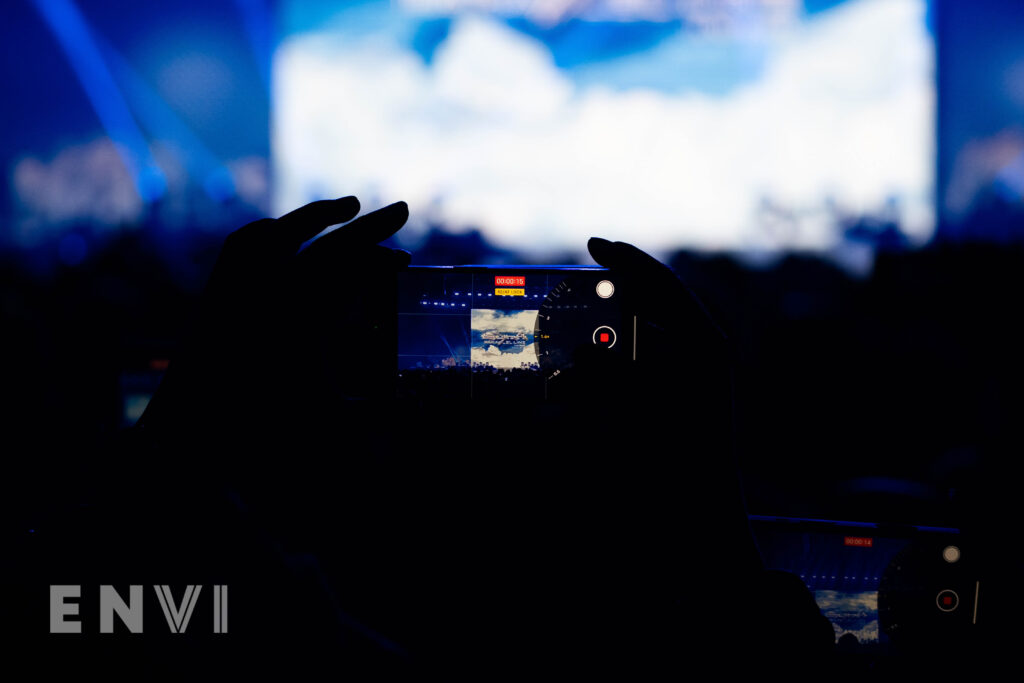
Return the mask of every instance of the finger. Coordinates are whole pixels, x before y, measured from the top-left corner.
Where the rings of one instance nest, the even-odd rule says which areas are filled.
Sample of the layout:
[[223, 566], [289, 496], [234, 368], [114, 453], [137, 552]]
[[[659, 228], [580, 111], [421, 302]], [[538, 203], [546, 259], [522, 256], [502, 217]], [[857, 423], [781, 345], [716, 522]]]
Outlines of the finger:
[[278, 219], [274, 230], [281, 233], [281, 237], [298, 246], [314, 237], [329, 226], [347, 222], [357, 215], [360, 208], [359, 200], [354, 195], [333, 200], [323, 200], [312, 202], [289, 213]]
[[613, 242], [593, 236], [588, 242], [588, 248], [595, 261], [605, 267], [628, 274], [637, 281], [646, 283], [647, 288], [666, 288], [669, 292], [684, 288], [683, 284], [670, 268], [645, 252], [628, 243], [620, 242]]
[[393, 249], [395, 263], [398, 268], [404, 268], [409, 266], [413, 257], [409, 251], [402, 249]]
[[307, 251], [322, 251], [326, 249], [333, 250], [377, 244], [389, 238], [405, 225], [409, 215], [408, 208], [405, 202], [397, 202], [378, 210], [364, 215], [347, 225], [325, 235], [311, 244]]
[[640, 289], [633, 294], [639, 307], [653, 311], [674, 310], [681, 316], [680, 320], [705, 321], [703, 327], [707, 328], [715, 339], [724, 339], [724, 335], [711, 318], [703, 304], [669, 267], [632, 245], [622, 242], [613, 242], [593, 236], [588, 242], [588, 248], [595, 261], [601, 265], [627, 274]]
[[613, 242], [597, 237], [592, 237], [588, 242], [588, 248], [595, 261], [605, 267], [641, 274], [649, 274], [657, 272], [672, 273], [667, 267], [645, 252], [628, 243], [620, 242]]
[[597, 237], [591, 237], [588, 241], [588, 249], [591, 255], [598, 264], [608, 268], [618, 267], [617, 251], [614, 244], [608, 240]]
[[389, 248], [382, 245], [370, 245], [354, 249], [307, 250], [299, 255], [298, 266], [302, 268], [319, 267], [329, 268], [342, 267], [371, 272], [387, 268], [401, 269], [407, 267], [411, 261], [411, 255], [407, 250]]

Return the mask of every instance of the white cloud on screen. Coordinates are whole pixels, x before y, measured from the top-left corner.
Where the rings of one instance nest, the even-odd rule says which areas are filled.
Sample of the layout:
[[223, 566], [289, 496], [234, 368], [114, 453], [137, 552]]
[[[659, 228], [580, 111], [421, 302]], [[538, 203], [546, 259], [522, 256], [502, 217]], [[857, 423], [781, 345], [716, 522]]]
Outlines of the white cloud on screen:
[[[538, 312], [534, 310], [512, 311], [504, 311], [492, 309], [473, 309], [471, 316], [471, 329], [475, 331], [489, 331], [514, 333], [524, 331], [532, 337]], [[471, 347], [471, 363], [485, 363], [498, 368], [519, 368], [524, 363], [537, 365], [538, 361], [535, 343], [530, 343], [517, 352], [503, 353], [496, 345], [476, 346]]]
[[[829, 249], [838, 238], [828, 207], [829, 199], [850, 212], [877, 212], [891, 195], [901, 198], [906, 229], [921, 240], [931, 231], [931, 168], [933, 164], [932, 50], [919, 0], [862, 0], [835, 8], [798, 27], [772, 56], [762, 77], [723, 96], [575, 86], [554, 64], [546, 46], [482, 15], [458, 19], [429, 66], [402, 46], [379, 39], [340, 43], [324, 35], [293, 36], [276, 54], [273, 141], [276, 169], [276, 211], [283, 212], [321, 195], [355, 194], [389, 201], [405, 198], [414, 214], [428, 210], [452, 229], [480, 227], [499, 245], [522, 250], [564, 248], [583, 250], [589, 235], [627, 240], [653, 252], [682, 246], [703, 249], [786, 248]], [[761, 208], [764, 197], [798, 218], [774, 230]]]
[[859, 613], [864, 615], [877, 613], [877, 591], [866, 591], [858, 593], [851, 593], [829, 590], [819, 590], [814, 592], [816, 602], [823, 612], [837, 611], [844, 613]]
[[471, 363], [485, 363], [497, 368], [520, 368], [523, 363], [532, 364], [538, 364], [535, 344], [529, 344], [519, 353], [502, 353], [497, 347], [479, 348], [475, 347], [471, 349]]
[[[860, 643], [879, 641], [879, 625], [877, 615], [877, 591], [868, 591], [857, 593], [848, 593], [830, 590], [818, 590], [814, 592], [815, 600], [825, 617], [832, 621], [837, 640], [846, 633], [852, 633]], [[849, 628], [855, 624], [860, 628]]]
[[508, 311], [492, 309], [473, 309], [471, 313], [471, 330], [492, 330], [500, 332], [514, 332], [526, 329], [532, 336], [538, 314], [537, 310]]

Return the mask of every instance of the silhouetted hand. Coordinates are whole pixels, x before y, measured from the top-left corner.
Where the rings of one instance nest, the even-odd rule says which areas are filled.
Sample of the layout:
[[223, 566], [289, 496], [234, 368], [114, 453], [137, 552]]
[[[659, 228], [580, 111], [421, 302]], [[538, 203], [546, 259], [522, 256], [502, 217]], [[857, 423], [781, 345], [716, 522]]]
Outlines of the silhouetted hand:
[[[622, 242], [613, 242], [593, 236], [588, 243], [588, 249], [597, 263], [628, 278], [630, 286], [626, 292], [630, 307], [637, 312], [640, 321], [649, 328], [646, 337], [659, 344], [666, 344], [677, 349], [689, 349], [689, 357], [684, 361], [673, 364], [678, 367], [689, 365], [703, 366], [710, 363], [729, 364], [727, 339], [697, 298], [672, 270], [635, 246]], [[658, 354], [644, 354], [651, 358]]]
[[[832, 629], [801, 579], [789, 573], [765, 571], [748, 525], [732, 447], [733, 431], [731, 408], [733, 356], [729, 342], [692, 291], [666, 266], [630, 244], [593, 238], [587, 244], [594, 259], [629, 282], [624, 291], [640, 325], [634, 404], [643, 407], [631, 413], [634, 434], [650, 447], [651, 461], [641, 499], [661, 498], [666, 504], [650, 506], [652, 526], [659, 530], [648, 537], [653, 546], [661, 537], [684, 541], [665, 561], [675, 571], [683, 613], [693, 615], [689, 640], [700, 643], [704, 656], [739, 657], [729, 665], [733, 671], [763, 673], [775, 670], [820, 675], [832, 648]], [[765, 635], [752, 637], [745, 615], [753, 604], [766, 607]], [[668, 648], [685, 649], [682, 639]]]
[[593, 547], [614, 547], [618, 552], [608, 560], [618, 579], [631, 583], [636, 595], [644, 595], [648, 607], [637, 609], [631, 621], [650, 629], [644, 636], [653, 658], [668, 662], [690, 643], [700, 643], [700, 649], [734, 646], [730, 639], [741, 636], [747, 587], [763, 567], [749, 529], [733, 449], [732, 416], [732, 360], [728, 341], [697, 298], [670, 268], [630, 244], [592, 237], [587, 245], [595, 261], [609, 269], [625, 309], [637, 314], [636, 362], [592, 345], [581, 346], [572, 370], [576, 394], [575, 407], [564, 416], [555, 457], [568, 458], [579, 452], [573, 496], [590, 507], [590, 527], [602, 530]]
[[317, 239], [301, 252], [299, 247], [332, 225], [350, 221], [361, 207], [355, 196], [338, 199], [313, 202], [282, 217], [255, 221], [228, 235], [203, 295], [196, 323], [174, 359], [159, 390], [139, 423], [147, 430], [197, 438], [210, 445], [225, 438], [252, 441], [294, 431], [297, 423], [316, 421], [339, 403], [386, 392], [386, 372], [392, 365], [373, 362], [387, 356], [389, 320], [394, 316], [394, 271], [409, 264], [409, 254], [378, 245], [402, 227], [408, 218], [408, 208], [402, 201], [363, 216]]
[[[731, 460], [729, 367], [724, 337], [695, 298], [669, 269], [630, 245], [595, 239], [589, 245], [596, 260], [621, 275], [641, 327], [640, 361], [610, 380], [601, 364], [583, 368], [582, 377], [617, 400], [596, 404], [589, 390], [559, 416], [518, 405], [475, 405], [469, 411], [436, 401], [415, 415], [399, 415], [392, 398], [396, 269], [408, 265], [408, 255], [377, 245], [404, 225], [408, 211], [402, 203], [371, 213], [298, 249], [327, 226], [353, 218], [359, 206], [353, 198], [311, 204], [280, 219], [257, 221], [229, 236], [208, 285], [197, 324], [142, 420], [143, 429], [173, 435], [179, 451], [211, 449], [233, 479], [249, 477], [239, 488], [248, 506], [260, 509], [272, 533], [294, 547], [314, 548], [341, 590], [339, 606], [419, 655], [445, 664], [473, 661], [491, 666], [515, 653], [525, 666], [536, 666], [550, 652], [568, 661], [578, 652], [594, 667], [597, 654], [618, 651], [623, 661], [677, 662], [686, 611], [698, 610], [703, 627], [716, 634], [746, 607], [721, 598], [749, 575], [753, 549]], [[252, 460], [265, 454], [268, 464], [260, 473]], [[693, 553], [714, 548], [712, 563]]]

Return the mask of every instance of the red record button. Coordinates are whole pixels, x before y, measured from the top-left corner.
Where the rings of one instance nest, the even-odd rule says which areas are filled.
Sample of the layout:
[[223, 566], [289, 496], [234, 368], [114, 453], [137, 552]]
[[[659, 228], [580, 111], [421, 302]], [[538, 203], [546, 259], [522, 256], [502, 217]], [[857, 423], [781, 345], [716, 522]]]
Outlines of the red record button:
[[939, 592], [936, 598], [936, 604], [941, 611], [948, 612], [952, 612], [958, 607], [959, 601], [958, 595], [952, 590], [946, 589]]
[[607, 348], [612, 348], [615, 344], [617, 340], [617, 336], [614, 329], [608, 326], [599, 326], [594, 332], [592, 338], [594, 344]]

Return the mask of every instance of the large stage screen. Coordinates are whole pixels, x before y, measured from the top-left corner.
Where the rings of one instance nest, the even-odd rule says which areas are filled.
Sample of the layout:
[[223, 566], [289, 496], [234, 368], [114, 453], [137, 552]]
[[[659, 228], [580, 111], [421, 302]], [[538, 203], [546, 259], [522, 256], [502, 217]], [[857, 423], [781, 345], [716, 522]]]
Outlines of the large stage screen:
[[275, 211], [283, 212], [317, 198], [356, 193], [367, 203], [407, 200], [413, 216], [406, 240], [432, 225], [454, 233], [477, 229], [493, 244], [525, 253], [582, 253], [589, 235], [627, 240], [656, 254], [679, 248], [707, 251], [827, 251], [837, 248], [850, 224], [895, 224], [910, 244], [924, 244], [934, 231], [935, 53], [926, 0], [734, 0], [729, 2], [612, 0], [535, 2], [520, 0], [400, 0], [357, 3], [287, 0], [280, 6], [281, 37], [273, 63], [272, 136]]

